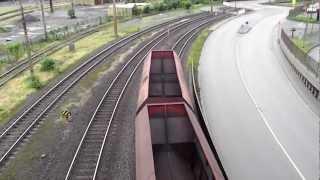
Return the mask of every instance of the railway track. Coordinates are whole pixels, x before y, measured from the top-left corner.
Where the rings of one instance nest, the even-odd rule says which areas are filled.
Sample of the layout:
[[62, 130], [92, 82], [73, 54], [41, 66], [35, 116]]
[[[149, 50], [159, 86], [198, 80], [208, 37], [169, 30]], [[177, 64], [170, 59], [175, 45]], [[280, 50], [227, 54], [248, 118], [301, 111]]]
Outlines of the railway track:
[[[212, 23], [212, 20], [209, 20], [202, 22], [200, 25], [193, 28], [178, 39], [174, 45], [172, 46], [172, 50], [174, 50], [181, 59], [181, 56], [186, 47], [190, 42], [190, 40], [194, 38], [199, 32], [202, 28], [199, 28], [208, 25]], [[224, 15], [226, 16], [221, 16], [216, 19], [217, 20], [218, 20], [229, 17], [227, 16], [229, 15]]]
[[[78, 41], [79, 40], [95, 32], [100, 27], [96, 27], [91, 29], [90, 29], [81, 33], [77, 35], [75, 35], [68, 39], [56, 45], [51, 46], [33, 55], [32, 56], [32, 64], [35, 64], [41, 60], [41, 57], [49, 55], [68, 45], [69, 43]], [[0, 87], [7, 83], [9, 81], [13, 78], [25, 71], [25, 70], [29, 68], [30, 63], [27, 59], [23, 59], [25, 60], [22, 60], [17, 64], [9, 69], [5, 72], [1, 74], [0, 75]]]
[[[196, 38], [201, 30], [202, 29], [193, 28], [195, 29], [193, 29], [187, 33], [176, 42], [172, 49], [176, 51], [179, 57], [183, 58], [182, 57], [188, 44], [191, 44], [192, 40]], [[195, 102], [197, 105], [200, 116], [207, 126], [208, 122], [208, 121], [205, 115], [205, 113], [201, 105], [201, 103], [199, 95], [200, 92], [197, 86], [196, 75], [194, 74], [196, 74], [193, 62], [192, 63], [190, 69], [190, 75], [189, 73], [191, 80], [191, 88], [195, 97]], [[210, 145], [213, 150], [219, 166], [222, 172], [225, 179], [228, 179], [227, 175], [224, 169], [220, 159], [213, 144]], [[226, 19], [230, 17], [230, 15], [226, 15]], [[204, 25], [208, 25], [205, 21]], [[187, 39], [184, 42], [183, 39]]]
[[[110, 128], [115, 116], [120, 101], [128, 85], [134, 74], [150, 51], [153, 48], [163, 41], [167, 36], [167, 32], [164, 32], [159, 35], [140, 49], [134, 54], [117, 75], [105, 92], [100, 102], [91, 118], [89, 123], [78, 146], [73, 159], [69, 167], [65, 180], [74, 179], [99, 179], [99, 168], [100, 162], [108, 136], [110, 132]], [[209, 23], [218, 19], [216, 18], [211, 18], [207, 20], [191, 30], [192, 31]], [[169, 31], [177, 31], [182, 25], [178, 25], [174, 27]], [[190, 34], [190, 31], [185, 34]]]
[[[35, 102], [30, 105], [25, 111], [16, 118], [12, 120], [8, 127], [4, 129], [1, 133], [0, 138], [0, 167], [4, 165], [6, 160], [12, 155], [14, 151], [22, 141], [31, 131], [39, 122], [60, 98], [73, 86], [84, 76], [91, 70], [127, 44], [138, 38], [155, 30], [160, 30], [164, 28], [168, 25], [178, 22], [186, 18], [178, 18], [178, 19], [167, 22], [147, 29], [134, 34], [106, 47], [104, 50], [93, 56], [84, 62], [66, 76], [51, 88], [44, 94]], [[208, 14], [199, 14], [186, 17], [190, 19], [182, 23], [186, 24], [191, 21], [195, 21], [200, 19], [204, 19], [208, 17]], [[163, 32], [167, 32], [164, 29]]]
[[[60, 43], [55, 45], [49, 46], [49, 47], [34, 54], [31, 57], [32, 64], [35, 64], [40, 61], [42, 57], [47, 56], [65, 47], [70, 43], [76, 42], [77, 41], [95, 32], [97, 32], [97, 29], [101, 27], [95, 27], [97, 28], [92, 28], [83, 32], [74, 35]], [[23, 59], [19, 63], [5, 71], [4, 73], [0, 74], [0, 87], [7, 83], [10, 80], [15, 77], [29, 68], [30, 63], [27, 58]]]
[[[14, 10], [0, 14], [0, 21], [4, 21], [21, 15], [20, 12], [19, 8], [15, 9], [17, 10]], [[38, 7], [28, 7], [30, 8], [26, 8], [25, 13], [25, 14], [29, 14], [34, 12], [36, 10], [40, 8]], [[54, 5], [54, 9], [55, 8], [62, 6], [66, 6], [68, 4], [62, 3]], [[50, 8], [51, 7], [48, 6], [44, 7], [45, 10], [50, 9]]]

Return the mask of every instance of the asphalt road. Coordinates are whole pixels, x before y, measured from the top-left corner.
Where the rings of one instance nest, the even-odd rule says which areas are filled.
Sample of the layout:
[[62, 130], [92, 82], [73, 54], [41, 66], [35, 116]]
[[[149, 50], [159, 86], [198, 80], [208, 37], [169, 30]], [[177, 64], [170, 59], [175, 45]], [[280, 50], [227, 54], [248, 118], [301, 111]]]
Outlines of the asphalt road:
[[[278, 23], [286, 16], [288, 9], [286, 8], [260, 6], [251, 1], [237, 4], [247, 7], [254, 8], [255, 12], [237, 18], [224, 24], [209, 36], [202, 51], [199, 70], [199, 79], [202, 103], [206, 114], [211, 135], [226, 172], [230, 180], [317, 180], [319, 173], [319, 135], [320, 108], [319, 103], [306, 98], [292, 80], [283, 64], [284, 58], [277, 44]], [[245, 21], [249, 21], [249, 25], [253, 28], [246, 34], [239, 34], [238, 30]]]

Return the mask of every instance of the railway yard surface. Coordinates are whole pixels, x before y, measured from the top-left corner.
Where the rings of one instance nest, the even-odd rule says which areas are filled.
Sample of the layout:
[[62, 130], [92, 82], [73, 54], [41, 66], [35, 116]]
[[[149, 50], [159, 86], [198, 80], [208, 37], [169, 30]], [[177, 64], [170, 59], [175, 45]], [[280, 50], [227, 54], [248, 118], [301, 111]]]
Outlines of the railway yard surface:
[[[295, 66], [281, 47], [280, 22], [287, 17], [290, 8], [265, 5], [263, 1], [220, 2], [215, 0], [213, 9], [208, 2], [180, 1], [174, 8], [174, 3], [163, 1], [132, 5], [132, 15], [125, 17], [118, 16], [117, 29], [111, 16], [106, 16], [112, 4], [94, 5], [84, 5], [75, 1], [76, 18], [72, 18], [71, 2], [54, 1], [54, 9], [52, 13], [46, 0], [44, 13], [47, 23], [48, 39], [44, 40], [44, 34], [38, 2], [21, 0], [16, 2], [0, 2], [0, 180], [67, 180], [76, 179], [141, 180], [169, 179], [254, 180], [315, 180], [319, 178], [319, 145], [320, 97], [318, 87], [320, 71], [313, 82]], [[24, 30], [17, 2], [24, 4], [26, 18], [31, 18]], [[32, 50], [29, 57], [25, 31], [28, 31]], [[136, 132], [138, 128], [149, 132]]]
[[[134, 123], [141, 69], [140, 65], [151, 49], [162, 50], [167, 50], [172, 48], [181, 55], [188, 53], [188, 49], [198, 33], [203, 29], [230, 16], [228, 13], [217, 13], [213, 15], [206, 12], [202, 12], [177, 18], [169, 18], [153, 24], [160, 24], [147, 27], [133, 34], [111, 42], [79, 63], [54, 79], [39, 91], [31, 95], [10, 121], [1, 127], [1, 174], [0, 179], [38, 179], [91, 178], [95, 175], [97, 179], [131, 179], [135, 179]], [[71, 119], [65, 120], [60, 113], [66, 110], [71, 111]]]

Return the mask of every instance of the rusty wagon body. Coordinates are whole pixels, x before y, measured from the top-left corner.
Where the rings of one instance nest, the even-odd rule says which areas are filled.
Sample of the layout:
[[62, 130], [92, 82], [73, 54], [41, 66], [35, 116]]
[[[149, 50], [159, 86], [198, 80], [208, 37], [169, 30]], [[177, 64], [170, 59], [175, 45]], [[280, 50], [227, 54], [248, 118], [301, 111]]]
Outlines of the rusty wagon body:
[[224, 179], [222, 173], [194, 112], [194, 107], [184, 78], [184, 74], [180, 60], [174, 51], [152, 51], [147, 57], [144, 63], [140, 87], [135, 125], [136, 174], [136, 180], [195, 180]]

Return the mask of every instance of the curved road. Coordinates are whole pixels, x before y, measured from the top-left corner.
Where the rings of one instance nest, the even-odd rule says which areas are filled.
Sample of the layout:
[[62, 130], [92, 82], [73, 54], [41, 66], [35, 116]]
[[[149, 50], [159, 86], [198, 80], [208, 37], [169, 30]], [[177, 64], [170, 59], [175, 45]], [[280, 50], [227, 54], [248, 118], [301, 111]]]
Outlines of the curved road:
[[[256, 9], [253, 13], [233, 19], [220, 27], [209, 36], [202, 51], [199, 69], [199, 79], [202, 103], [208, 120], [209, 129], [225, 170], [230, 180], [317, 180], [319, 173], [319, 139], [320, 103], [305, 98], [290, 77], [283, 65], [284, 58], [277, 44], [278, 23], [287, 16], [288, 8], [282, 8], [258, 5], [255, 1], [238, 3], [238, 5]], [[239, 26], [247, 20], [253, 28], [246, 34], [238, 34]]]

